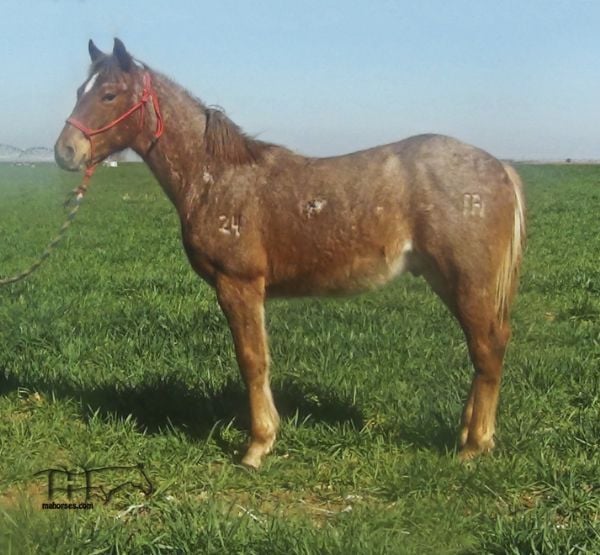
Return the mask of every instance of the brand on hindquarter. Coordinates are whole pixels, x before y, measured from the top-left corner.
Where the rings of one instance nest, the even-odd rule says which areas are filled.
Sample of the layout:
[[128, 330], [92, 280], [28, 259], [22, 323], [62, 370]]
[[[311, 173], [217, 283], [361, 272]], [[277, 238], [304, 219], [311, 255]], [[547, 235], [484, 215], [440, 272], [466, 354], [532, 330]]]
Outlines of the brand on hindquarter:
[[468, 217], [478, 217], [483, 218], [485, 209], [483, 200], [480, 194], [474, 193], [465, 193], [463, 197], [463, 216]]

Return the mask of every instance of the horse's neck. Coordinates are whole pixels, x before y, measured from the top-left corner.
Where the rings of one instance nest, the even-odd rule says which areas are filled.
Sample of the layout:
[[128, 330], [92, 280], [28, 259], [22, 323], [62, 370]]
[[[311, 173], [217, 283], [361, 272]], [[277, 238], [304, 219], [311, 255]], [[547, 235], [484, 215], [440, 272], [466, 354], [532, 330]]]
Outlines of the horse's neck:
[[[134, 146], [134, 150], [144, 159], [168, 196], [178, 209], [185, 200], [187, 191], [195, 176], [202, 175], [202, 166], [207, 162], [202, 158], [204, 136], [206, 127], [206, 117], [204, 107], [184, 90], [159, 74], [152, 73], [152, 83], [158, 97], [160, 108], [165, 124], [163, 135], [153, 144], [152, 138], [155, 130], [156, 115], [147, 118], [146, 128]], [[153, 108], [148, 107], [149, 112]]]

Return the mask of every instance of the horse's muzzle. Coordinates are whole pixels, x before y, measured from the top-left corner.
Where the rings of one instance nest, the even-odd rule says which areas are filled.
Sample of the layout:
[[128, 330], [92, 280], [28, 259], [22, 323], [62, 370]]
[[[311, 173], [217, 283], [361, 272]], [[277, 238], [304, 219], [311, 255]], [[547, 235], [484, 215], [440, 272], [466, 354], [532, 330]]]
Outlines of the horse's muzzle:
[[78, 152], [78, 149], [72, 144], [66, 141], [60, 139], [56, 143], [54, 149], [55, 159], [57, 163], [62, 169], [70, 171], [78, 171], [85, 167], [86, 153]]

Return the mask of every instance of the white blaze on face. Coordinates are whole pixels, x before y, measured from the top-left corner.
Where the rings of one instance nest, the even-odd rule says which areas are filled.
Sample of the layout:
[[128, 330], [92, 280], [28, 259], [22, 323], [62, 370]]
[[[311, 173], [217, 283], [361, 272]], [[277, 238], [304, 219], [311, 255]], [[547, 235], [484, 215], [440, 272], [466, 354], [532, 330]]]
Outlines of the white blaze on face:
[[91, 91], [98, 77], [98, 73], [95, 73], [87, 82], [84, 87], [83, 94], [86, 94]]

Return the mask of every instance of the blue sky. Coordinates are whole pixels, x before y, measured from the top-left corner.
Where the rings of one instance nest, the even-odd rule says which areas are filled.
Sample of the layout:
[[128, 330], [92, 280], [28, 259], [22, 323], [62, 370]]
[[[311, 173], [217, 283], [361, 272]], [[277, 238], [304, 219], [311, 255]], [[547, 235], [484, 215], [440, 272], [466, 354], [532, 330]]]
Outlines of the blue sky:
[[245, 131], [311, 155], [333, 155], [393, 141], [424, 131], [449, 134], [490, 151], [498, 157], [531, 158], [600, 158], [600, 1], [518, 0], [330, 1], [326, 0], [178, 1], [0, 0], [0, 19], [2, 86], [0, 93], [0, 142], [23, 147], [52, 145], [74, 104], [76, 87], [83, 82], [88, 65], [87, 40], [91, 37], [101, 49], [111, 50], [113, 36], [119, 36], [135, 56], [178, 81], [207, 103], [221, 105]]

